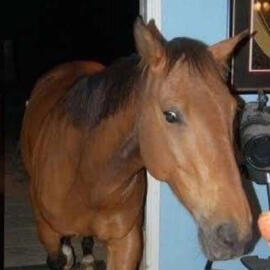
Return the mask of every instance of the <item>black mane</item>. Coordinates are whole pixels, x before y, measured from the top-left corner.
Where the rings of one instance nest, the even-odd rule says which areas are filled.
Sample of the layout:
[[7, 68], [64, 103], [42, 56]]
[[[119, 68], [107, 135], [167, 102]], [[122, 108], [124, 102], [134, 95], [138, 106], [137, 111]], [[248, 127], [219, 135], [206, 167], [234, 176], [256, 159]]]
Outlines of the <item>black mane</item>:
[[169, 72], [179, 58], [183, 57], [183, 61], [187, 62], [190, 68], [190, 72], [194, 71], [198, 72], [202, 75], [204, 75], [206, 70], [209, 70], [220, 73], [220, 68], [216, 62], [212, 55], [208, 49], [208, 46], [204, 43], [200, 41], [188, 38], [176, 38], [168, 42], [167, 46], [168, 66]]
[[[113, 114], [127, 103], [126, 102], [135, 88], [134, 85], [140, 78], [143, 70], [148, 68], [139, 66], [140, 58], [136, 55], [131, 56], [120, 60], [100, 73], [82, 78], [74, 85], [68, 93], [65, 99], [64, 106], [73, 119], [74, 123], [89, 127], [93, 127], [98, 124], [101, 120]], [[176, 38], [171, 41], [166, 43], [166, 50], [168, 71], [170, 71], [180, 57], [190, 65], [190, 71], [198, 71], [202, 76], [206, 70], [211, 69], [218, 73], [218, 68], [214, 59], [204, 43], [196, 40], [185, 38]]]
[[130, 97], [134, 84], [139, 78], [141, 72], [138, 66], [139, 58], [136, 54], [129, 57], [121, 59], [111, 66], [99, 73], [82, 78], [73, 86], [66, 97], [64, 106], [67, 110], [76, 124], [92, 127], [96, 125], [104, 118], [115, 113], [120, 108], [125, 105], [125, 101]]

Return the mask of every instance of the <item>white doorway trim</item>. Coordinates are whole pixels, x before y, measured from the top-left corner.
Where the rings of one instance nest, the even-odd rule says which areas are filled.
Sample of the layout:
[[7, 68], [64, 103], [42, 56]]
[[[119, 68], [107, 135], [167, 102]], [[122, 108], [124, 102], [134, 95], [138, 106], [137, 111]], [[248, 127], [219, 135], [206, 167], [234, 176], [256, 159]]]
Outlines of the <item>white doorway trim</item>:
[[[159, 241], [160, 233], [160, 182], [152, 177], [149, 173], [147, 173], [148, 183], [148, 189], [146, 202], [145, 217], [145, 242], [143, 270], [159, 270], [159, 249], [160, 245]], [[150, 19], [154, 19], [157, 27], [162, 31], [162, 0], [140, 0], [140, 13], [144, 20], [144, 21], [148, 22]]]
[[140, 13], [144, 20], [148, 22], [150, 19], [154, 19], [156, 24], [160, 31], [161, 29], [162, 31], [162, 11], [161, 13], [162, 7], [162, 0], [140, 0]]
[[145, 230], [145, 270], [159, 270], [159, 249], [160, 245], [159, 241], [160, 237], [160, 182], [153, 178], [147, 171], [148, 185], [148, 190], [146, 202], [146, 207]]

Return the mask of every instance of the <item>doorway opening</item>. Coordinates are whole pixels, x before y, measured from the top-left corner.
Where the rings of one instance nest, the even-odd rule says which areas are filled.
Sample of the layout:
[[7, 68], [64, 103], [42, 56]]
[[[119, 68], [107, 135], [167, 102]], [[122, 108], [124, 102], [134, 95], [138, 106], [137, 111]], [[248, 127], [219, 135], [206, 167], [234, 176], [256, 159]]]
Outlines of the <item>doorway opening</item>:
[[[66, 62], [76, 60], [95, 60], [107, 66], [120, 57], [128, 56], [135, 51], [133, 36], [133, 24], [135, 19], [139, 14], [139, 0], [126, 1], [122, 0], [96, 0], [92, 1], [86, 0], [77, 1], [51, 0], [30, 0], [25, 2], [8, 1], [4, 3], [6, 25], [4, 38], [1, 42], [1, 52], [4, 62], [1, 80], [5, 83], [6, 89], [4, 100], [5, 134], [5, 216], [4, 255], [5, 269], [16, 269], [27, 266], [31, 269], [38, 269], [35, 265], [44, 265], [46, 260], [46, 254], [38, 239], [28, 195], [28, 180], [24, 172], [19, 153], [19, 140], [21, 123], [26, 102], [36, 81], [41, 75], [57, 65]], [[104, 268], [105, 255], [101, 246], [97, 241], [95, 250], [97, 259], [100, 260], [100, 269]], [[75, 249], [80, 250], [80, 242], [74, 243]]]

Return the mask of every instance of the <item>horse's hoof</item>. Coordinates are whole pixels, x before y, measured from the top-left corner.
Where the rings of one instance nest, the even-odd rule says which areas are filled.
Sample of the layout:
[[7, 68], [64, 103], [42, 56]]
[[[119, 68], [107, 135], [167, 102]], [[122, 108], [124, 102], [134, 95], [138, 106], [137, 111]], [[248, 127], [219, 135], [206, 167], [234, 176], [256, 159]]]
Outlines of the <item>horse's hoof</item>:
[[80, 267], [80, 270], [96, 270], [95, 261], [94, 256], [90, 254], [87, 255], [82, 258], [82, 259]]
[[66, 258], [66, 262], [63, 268], [64, 270], [68, 270], [72, 269], [72, 268], [75, 264], [75, 258], [73, 248], [69, 245], [64, 244], [63, 246], [62, 244], [62, 252], [65, 256]]
[[51, 256], [53, 255], [47, 257], [47, 264], [50, 270], [71, 270], [75, 264], [75, 259], [74, 252], [72, 246], [71, 246], [64, 244], [63, 243], [61, 250], [57, 256]]
[[48, 256], [47, 259], [47, 266], [48, 266], [50, 270], [60, 270], [64, 269], [64, 267], [66, 263], [66, 259], [64, 255], [62, 254], [60, 254], [60, 255], [56, 257]]
[[80, 266], [79, 270], [97, 270], [95, 266], [91, 265], [80, 265]]

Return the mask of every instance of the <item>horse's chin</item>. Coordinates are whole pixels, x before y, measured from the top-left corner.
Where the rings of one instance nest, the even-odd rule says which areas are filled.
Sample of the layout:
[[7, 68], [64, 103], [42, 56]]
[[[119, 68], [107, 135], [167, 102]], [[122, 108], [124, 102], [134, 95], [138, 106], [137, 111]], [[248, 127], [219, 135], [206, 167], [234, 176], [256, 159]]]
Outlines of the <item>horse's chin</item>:
[[210, 230], [202, 230], [200, 227], [199, 232], [199, 238], [201, 245], [203, 251], [207, 258], [212, 261], [227, 260], [235, 258], [240, 256], [243, 255], [243, 254], [245, 250], [245, 246], [241, 244], [240, 243], [233, 246], [224, 246], [213, 232], [212, 234]]

